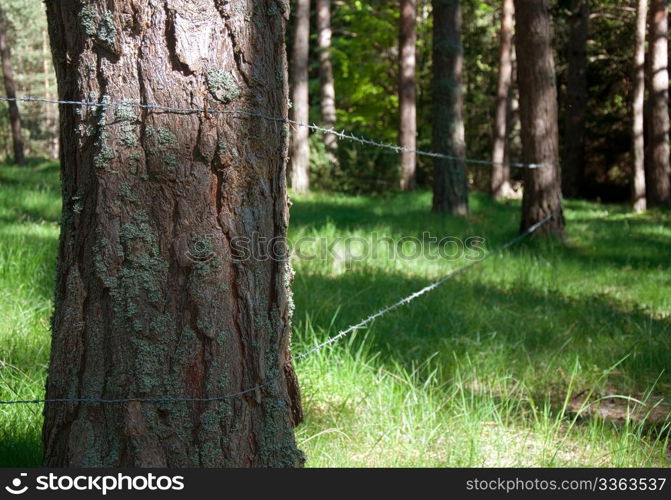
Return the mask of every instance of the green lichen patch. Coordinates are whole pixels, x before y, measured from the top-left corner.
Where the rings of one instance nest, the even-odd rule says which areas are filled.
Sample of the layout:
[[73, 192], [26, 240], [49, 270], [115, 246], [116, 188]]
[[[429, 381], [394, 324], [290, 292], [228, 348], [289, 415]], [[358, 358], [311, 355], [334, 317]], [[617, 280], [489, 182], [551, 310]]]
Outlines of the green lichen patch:
[[127, 182], [123, 182], [119, 188], [119, 195], [127, 201], [134, 202], [138, 201], [137, 197], [132, 191], [130, 184]]
[[103, 95], [101, 102], [104, 105], [97, 108], [98, 117], [97, 124], [98, 126], [97, 131], [98, 135], [95, 141], [95, 151], [93, 159], [94, 166], [99, 169], [105, 169], [111, 167], [111, 162], [115, 157], [114, 152], [109, 143], [109, 134], [106, 129], [107, 125], [107, 105], [110, 101], [110, 95]]
[[158, 127], [157, 133], [158, 143], [163, 146], [176, 146], [177, 142], [175, 134], [168, 129], [164, 127]]
[[97, 17], [95, 9], [90, 5], [84, 5], [79, 13], [79, 20], [86, 34], [91, 37], [95, 36], [97, 32]]
[[115, 47], [117, 32], [112, 15], [108, 10], [104, 10], [99, 23], [97, 37], [100, 42], [109, 49], [114, 51]]
[[115, 120], [122, 122], [134, 122], [137, 118], [133, 107], [129, 101], [125, 101], [115, 109]]
[[138, 142], [138, 138], [137, 137], [134, 133], [130, 132], [126, 132], [121, 135], [119, 141], [123, 146], [130, 147], [134, 147], [136, 146]]
[[100, 132], [96, 145], [98, 150], [94, 157], [94, 166], [99, 169], [104, 169], [110, 166], [110, 162], [115, 158], [114, 152], [109, 145], [108, 141], [109, 135], [105, 132]]
[[163, 369], [165, 362], [161, 360], [166, 360], [168, 351], [166, 346], [162, 344], [148, 341], [140, 338], [133, 338], [131, 341], [135, 351], [134, 364], [134, 383], [136, 387], [136, 391], [142, 394], [151, 393], [154, 388], [162, 385], [163, 377]]
[[165, 127], [158, 127], [158, 129], [150, 126], [145, 129], [145, 137], [154, 144], [149, 149], [149, 153], [160, 158], [166, 166], [167, 171], [175, 174], [178, 161], [178, 153], [177, 155], [178, 144], [177, 137], [172, 131]]
[[141, 292], [145, 292], [150, 302], [157, 304], [163, 299], [162, 286], [167, 280], [168, 265], [165, 259], [161, 255], [155, 232], [150, 225], [144, 212], [140, 211], [135, 214], [133, 222], [128, 222], [121, 227], [120, 238], [126, 257], [122, 269], [119, 274], [121, 287], [125, 296], [130, 301], [127, 305], [127, 312], [131, 302], [140, 297]]
[[[199, 340], [197, 335], [190, 327], [184, 327], [178, 334], [176, 344], [173, 349], [173, 354], [172, 377], [176, 380], [181, 380], [182, 376], [182, 369], [184, 365], [190, 361], [193, 355], [193, 346], [197, 345]], [[175, 388], [179, 391], [182, 391], [181, 386]]]
[[149, 328], [151, 332], [157, 335], [164, 335], [168, 332], [172, 330], [174, 323], [170, 315], [162, 313], [156, 316], [150, 323]]
[[83, 202], [84, 198], [83, 194], [82, 194], [78, 192], [78, 194], [72, 197], [71, 200], [72, 208], [72, 212], [75, 214], [79, 214], [83, 211], [84, 207]]
[[236, 99], [240, 96], [240, 89], [231, 72], [225, 71], [215, 68], [211, 68], [207, 73], [207, 84], [210, 92], [214, 98], [224, 103], [229, 103]]
[[141, 159], [140, 153], [137, 151], [133, 151], [129, 156], [128, 158], [129, 162], [129, 170], [133, 175], [137, 174]]
[[263, 466], [285, 467], [289, 468], [304, 464], [305, 456], [296, 446], [293, 435], [288, 423], [290, 410], [286, 402], [282, 399], [269, 397], [265, 397], [262, 402], [262, 407], [264, 415], [264, 426], [259, 441], [259, 455]]
[[224, 140], [223, 137], [218, 143], [218, 154], [221, 155], [225, 153], [228, 149], [228, 143], [225, 138]]
[[92, 4], [88, 4], [83, 6], [79, 13], [79, 21], [87, 36], [93, 38], [101, 45], [112, 52], [117, 53], [116, 46], [117, 31], [112, 14], [109, 10], [105, 9], [99, 14]]
[[138, 144], [139, 140], [137, 129], [137, 119], [133, 107], [129, 105], [122, 105], [115, 109], [115, 122], [120, 123], [121, 133], [119, 139], [119, 144], [130, 148], [134, 147]]

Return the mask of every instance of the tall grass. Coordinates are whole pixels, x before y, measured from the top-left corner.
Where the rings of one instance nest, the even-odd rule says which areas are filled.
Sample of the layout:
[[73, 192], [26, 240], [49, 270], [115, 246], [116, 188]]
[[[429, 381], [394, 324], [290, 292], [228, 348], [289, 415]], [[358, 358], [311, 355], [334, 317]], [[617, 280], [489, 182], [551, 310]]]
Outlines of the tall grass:
[[[341, 342], [297, 363], [307, 421], [297, 429], [297, 438], [311, 466], [668, 466], [671, 336], [671, 214], [659, 210], [636, 216], [621, 207], [572, 201], [567, 203], [568, 234], [565, 243], [530, 240], [477, 266], [406, 307], [396, 310]], [[293, 258], [296, 271], [293, 352], [298, 353], [386, 305], [467, 263], [466, 258], [436, 258], [436, 243], [421, 243], [414, 258], [396, 258], [388, 242], [410, 237], [480, 236], [489, 250], [515, 236], [518, 227], [519, 202], [496, 204], [477, 194], [471, 197], [472, 215], [462, 220], [429, 214], [430, 194], [421, 192], [376, 198], [321, 194], [293, 198], [289, 239], [307, 251]], [[25, 168], [0, 166], [0, 400], [42, 396], [49, 348], [49, 331], [60, 206], [57, 164], [35, 163]], [[41, 410], [40, 406], [0, 406], [0, 465], [38, 465], [40, 458]], [[347, 254], [347, 236], [359, 244], [354, 255]], [[323, 241], [331, 250], [311, 259]]]

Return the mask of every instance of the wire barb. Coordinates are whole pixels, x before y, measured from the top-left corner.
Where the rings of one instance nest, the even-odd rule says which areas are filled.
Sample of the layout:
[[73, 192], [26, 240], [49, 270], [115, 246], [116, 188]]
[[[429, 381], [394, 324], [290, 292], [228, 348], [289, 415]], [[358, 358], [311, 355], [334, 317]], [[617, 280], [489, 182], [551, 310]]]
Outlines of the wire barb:
[[[551, 213], [514, 238], [486, 254], [482, 259], [473, 261], [466, 265], [449, 273], [442, 278], [407, 296], [392, 304], [381, 309], [365, 318], [356, 324], [352, 325], [295, 357], [294, 360], [299, 361], [321, 350], [394, 310], [415, 300], [475, 266], [513, 246], [529, 236], [555, 217], [555, 213]], [[37, 404], [64, 403], [95, 404], [114, 404], [135, 402], [150, 403], [178, 403], [201, 402], [216, 402], [246, 395], [257, 391], [271, 384], [280, 378], [282, 370], [278, 375], [268, 379], [262, 383], [241, 391], [220, 396], [206, 397], [139, 397], [112, 399], [98, 398], [65, 398], [14, 400], [0, 400], [0, 405]]]
[[[103, 108], [108, 107], [127, 107], [158, 111], [177, 114], [191, 114], [204, 113], [209, 115], [220, 114], [254, 117], [276, 122], [281, 122], [296, 126], [304, 127], [316, 133], [333, 135], [343, 140], [347, 140], [378, 148], [386, 149], [399, 153], [413, 153], [417, 155], [460, 162], [466, 164], [500, 166], [501, 163], [489, 160], [465, 158], [434, 152], [415, 149], [356, 136], [352, 133], [319, 126], [315, 124], [308, 124], [287, 118], [272, 116], [248, 110], [234, 109], [200, 108], [186, 108], [165, 106], [153, 104], [142, 104], [129, 101], [117, 102], [106, 100], [102, 102], [90, 101], [62, 100], [26, 96], [13, 98], [0, 97], [0, 101], [7, 102], [33, 102], [51, 104], [74, 105]], [[549, 167], [549, 163], [531, 163], [511, 162], [508, 167], [534, 169]]]

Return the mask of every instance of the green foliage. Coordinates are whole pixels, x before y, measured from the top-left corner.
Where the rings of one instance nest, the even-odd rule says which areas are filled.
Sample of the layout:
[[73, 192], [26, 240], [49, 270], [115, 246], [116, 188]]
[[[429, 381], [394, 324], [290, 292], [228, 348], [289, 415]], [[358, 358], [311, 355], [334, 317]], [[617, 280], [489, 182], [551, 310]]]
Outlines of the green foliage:
[[[396, 144], [398, 129], [398, 99], [397, 92], [398, 70], [398, 3], [378, 1], [367, 2], [356, 1], [333, 4], [333, 42], [332, 53], [334, 68], [337, 106], [337, 128], [356, 131], [358, 135]], [[498, 59], [497, 12], [492, 6], [493, 2], [463, 2], [463, 30], [465, 57], [465, 98], [464, 115], [468, 156], [486, 158], [490, 155], [491, 129]], [[323, 165], [320, 139], [311, 141], [311, 153], [319, 158], [311, 164], [312, 184], [326, 189], [351, 193], [376, 193], [395, 190], [393, 170], [398, 170], [399, 160], [397, 155], [389, 151], [378, 152], [358, 146], [344, 146], [345, 150], [340, 154], [343, 176]], [[418, 3], [416, 87], [417, 92], [418, 144], [419, 149], [431, 150], [431, 127], [432, 23], [430, 2]], [[318, 65], [316, 50], [311, 56], [311, 121], [320, 121]], [[432, 178], [432, 162], [430, 158], [418, 156], [418, 181], [421, 186], [430, 186]], [[488, 172], [477, 166], [471, 173], [484, 186]], [[348, 180], [344, 172], [357, 178]]]
[[396, 191], [399, 183], [399, 172], [397, 168], [397, 155], [393, 152], [380, 149], [369, 149], [351, 141], [339, 141], [336, 166], [330, 162], [327, 154], [322, 135], [314, 134], [310, 138], [311, 155], [310, 160], [310, 172], [313, 188], [322, 190], [343, 192], [353, 194], [390, 194]]
[[[634, 40], [635, 18], [635, 9], [624, 9], [621, 1], [607, 0], [591, 7], [596, 14], [590, 17], [590, 37], [587, 47], [589, 64], [587, 74], [589, 92], [588, 101], [586, 148], [587, 180], [587, 193], [596, 196], [603, 192], [615, 201], [627, 201], [629, 196], [629, 183], [632, 161], [630, 150], [632, 121], [631, 116], [631, 107], [634, 43], [622, 43], [623, 40]], [[565, 93], [566, 69], [566, 50], [561, 50], [567, 37], [565, 24], [569, 13], [563, 0], [560, 4], [555, 16], [558, 52], [558, 76], [560, 92], [560, 105]], [[563, 105], [559, 107], [562, 118], [568, 112]]]

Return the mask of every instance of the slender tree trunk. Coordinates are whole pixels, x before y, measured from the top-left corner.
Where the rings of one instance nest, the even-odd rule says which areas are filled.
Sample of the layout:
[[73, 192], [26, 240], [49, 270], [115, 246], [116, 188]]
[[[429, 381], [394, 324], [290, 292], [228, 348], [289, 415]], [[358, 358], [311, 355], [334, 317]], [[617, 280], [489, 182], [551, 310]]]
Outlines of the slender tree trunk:
[[447, 212], [457, 215], [466, 215], [468, 211], [468, 188], [464, 158], [465, 150], [464, 137], [462, 72], [463, 68], [463, 50], [461, 40], [461, 15], [460, 0], [433, 0], [433, 148], [435, 152], [451, 156], [453, 159], [434, 158], [433, 211], [441, 213]]
[[651, 0], [650, 7], [649, 40], [648, 48], [650, 61], [649, 94], [650, 105], [649, 110], [648, 136], [649, 142], [648, 149], [649, 159], [647, 163], [646, 180], [646, 186], [647, 204], [652, 207], [671, 204], [670, 163], [669, 128], [669, 95], [668, 88], [669, 82], [668, 59], [668, 0]]
[[[10, 48], [7, 39], [7, 21], [4, 13], [0, 7], [0, 57], [2, 60], [2, 65], [4, 80], [4, 86], [7, 98], [16, 98], [16, 87], [12, 69]], [[21, 124], [20, 113], [16, 102], [10, 101], [8, 103], [11, 131], [13, 143], [14, 163], [21, 164], [25, 163], [24, 148], [24, 144], [21, 129]]]
[[[296, 0], [295, 24], [291, 65], [292, 117], [295, 121], [306, 124], [309, 120], [309, 91], [308, 87], [310, 15], [310, 0]], [[309, 188], [309, 159], [310, 155], [309, 140], [309, 128], [302, 126], [294, 126], [292, 134], [290, 162], [291, 188], [297, 192], [307, 192]]]
[[563, 161], [562, 166], [562, 190], [564, 196], [574, 198], [579, 196], [582, 190], [585, 166], [585, 142], [588, 92], [587, 87], [587, 44], [589, 32], [589, 0], [572, 0], [570, 19], [569, 23], [570, 27], [567, 56], [568, 66], [567, 79]]
[[[513, 155], [517, 158], [520, 156], [521, 146], [519, 96], [517, 80], [517, 65], [516, 50], [513, 43], [511, 53], [512, 77], [508, 110], [507, 138], [505, 151], [504, 164], [509, 166]], [[506, 178], [510, 184], [511, 188], [509, 192], [509, 196], [513, 196], [514, 191], [511, 180], [511, 171], [509, 167], [507, 170], [507, 177], [504, 176], [504, 183]]]
[[646, 210], [645, 160], [644, 117], [645, 75], [645, 44], [648, 4], [648, 0], [637, 0], [635, 53], [634, 64], [634, 84], [632, 108], [632, 137], [633, 165], [632, 188], [632, 205], [635, 212], [641, 212]]
[[[292, 424], [300, 420], [300, 403], [288, 352], [291, 313], [290, 266], [284, 254], [288, 212], [286, 194], [287, 133], [278, 123], [256, 117], [201, 113], [176, 113], [118, 105], [98, 108], [62, 105], [60, 109], [63, 204], [51, 356], [46, 392], [47, 398], [209, 398], [233, 393], [266, 383], [260, 390], [230, 399], [209, 402], [47, 403], [43, 433], [45, 466], [152, 467], [294, 466], [303, 463], [293, 437]], [[249, 109], [271, 116], [287, 117], [287, 87], [284, 36], [286, 12], [208, 0], [149, 2], [142, 0], [112, 0], [90, 3], [55, 0], [46, 3], [60, 99], [138, 103], [185, 108]], [[248, 243], [273, 240], [274, 258], [266, 258]]]
[[550, 19], [550, 0], [515, 0], [516, 34], [516, 47], [518, 62], [518, 82], [520, 98], [520, 112], [523, 162], [545, 164], [542, 168], [526, 169], [524, 176], [523, 208], [521, 229], [524, 230], [548, 216], [553, 215], [553, 219], [538, 229], [542, 234], [562, 236], [564, 225], [558, 152], [558, 121], [556, 79], [552, 49], [552, 33]]
[[[400, 0], [399, 46], [399, 146], [412, 150], [416, 149], [416, 135], [417, 131], [416, 118], [416, 92], [415, 81], [416, 59], [416, 0]], [[416, 154], [410, 151], [401, 153], [401, 181], [400, 185], [402, 190], [413, 190], [416, 186]]]
[[[45, 104], [44, 109], [44, 113], [47, 131], [48, 153], [51, 159], [58, 159], [58, 136], [56, 119], [54, 111], [57, 109], [51, 104]], [[44, 83], [44, 97], [49, 100], [52, 99], [50, 76], [50, 52], [48, 42], [48, 34], [46, 29], [42, 29], [42, 51], [43, 61]]]
[[511, 196], [512, 191], [510, 183], [510, 168], [505, 154], [508, 148], [509, 136], [508, 126], [511, 104], [512, 64], [514, 17], [514, 0], [503, 0], [502, 5], [500, 36], [500, 49], [495, 118], [493, 136], [491, 189], [492, 197], [497, 200]]
[[[336, 124], [336, 109], [335, 90], [331, 56], [331, 0], [317, 0], [317, 22], [319, 57], [320, 95], [320, 100], [322, 125], [327, 128], [334, 128]], [[329, 134], [325, 134], [324, 140], [329, 162], [333, 165], [337, 164], [337, 139], [335, 135]]]

